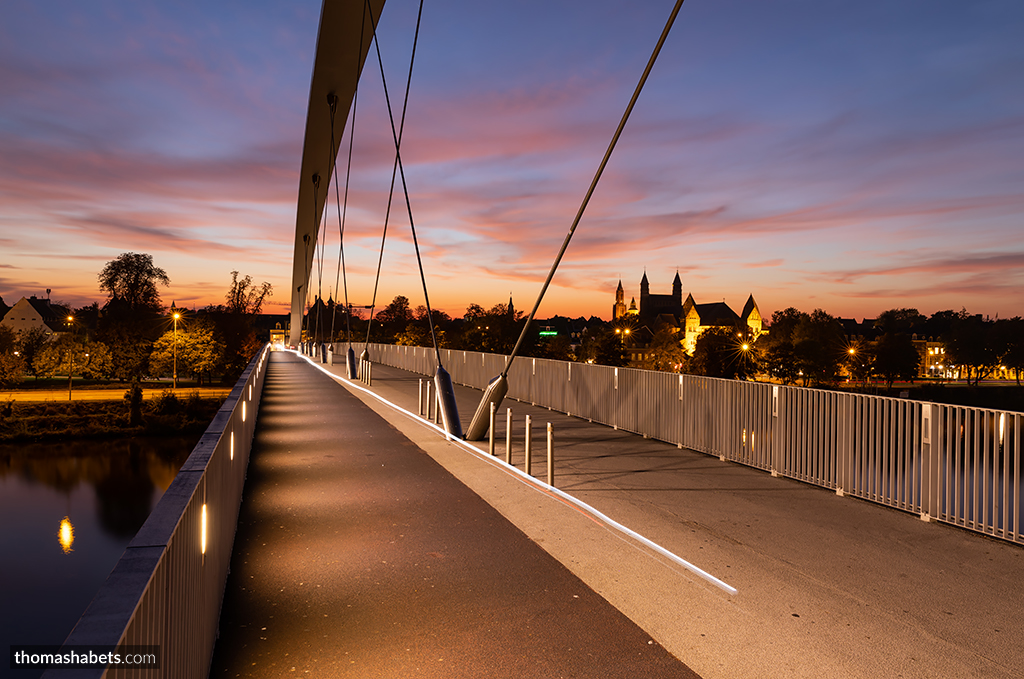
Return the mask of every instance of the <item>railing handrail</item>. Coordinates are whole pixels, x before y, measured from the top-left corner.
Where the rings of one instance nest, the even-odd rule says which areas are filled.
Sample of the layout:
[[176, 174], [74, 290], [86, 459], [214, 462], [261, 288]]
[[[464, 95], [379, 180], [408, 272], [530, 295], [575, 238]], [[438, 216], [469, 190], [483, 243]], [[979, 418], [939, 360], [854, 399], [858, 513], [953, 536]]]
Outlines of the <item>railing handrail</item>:
[[[1021, 460], [1024, 445], [1024, 412], [760, 382], [745, 381], [535, 358], [516, 362], [509, 377], [509, 397], [730, 460], [916, 514], [923, 519], [942, 521], [1018, 543], [1024, 543]], [[455, 382], [481, 390], [502, 369], [503, 355], [448, 349], [445, 364]], [[418, 346], [369, 345], [370, 359], [427, 375], [432, 369]]]
[[[179, 678], [206, 677], [212, 657], [253, 434], [266, 371], [269, 343], [255, 354], [190, 455], [65, 641], [63, 646], [91, 646], [152, 645], [160, 647], [160, 675]], [[44, 673], [44, 679], [108, 677], [108, 672], [120, 674], [116, 667], [51, 669]]]

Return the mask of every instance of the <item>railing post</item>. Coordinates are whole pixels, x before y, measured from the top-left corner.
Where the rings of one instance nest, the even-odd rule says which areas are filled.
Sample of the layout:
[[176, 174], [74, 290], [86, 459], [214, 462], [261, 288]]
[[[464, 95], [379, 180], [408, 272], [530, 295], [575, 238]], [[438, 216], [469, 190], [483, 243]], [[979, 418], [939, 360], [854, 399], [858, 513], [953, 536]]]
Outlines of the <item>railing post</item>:
[[[920, 423], [921, 494], [921, 520], [929, 521], [938, 518], [940, 514], [940, 490], [939, 486], [940, 470], [938, 451], [940, 447], [935, 434], [938, 430], [934, 415], [940, 410], [941, 406], [937, 406], [933, 408], [932, 404], [923, 404], [921, 408]], [[979, 455], [981, 451], [975, 451], [975, 455]]]
[[771, 476], [779, 476], [783, 468], [783, 451], [785, 440], [783, 429], [783, 421], [779, 416], [781, 408], [780, 400], [782, 395], [779, 385], [773, 385], [771, 398], [772, 408], [771, 416], [772, 420], [772, 453]]
[[423, 413], [423, 380], [421, 377], [418, 381], [418, 416], [422, 417]]
[[525, 424], [525, 455], [524, 470], [527, 475], [531, 475], [531, 437], [532, 419], [530, 415], [526, 415]]
[[553, 432], [552, 423], [548, 422], [547, 425], [547, 473], [548, 485], [554, 487], [554, 469], [553, 446]]
[[494, 457], [495, 454], [495, 417], [496, 405], [492, 401], [490, 404], [489, 421], [489, 454]]
[[431, 383], [428, 379], [425, 383], [425, 409], [426, 407], [425, 417], [428, 421], [432, 418], [431, 409], [432, 405], [431, 396]]
[[506, 429], [506, 463], [512, 465], [512, 412], [511, 407], [507, 408]]

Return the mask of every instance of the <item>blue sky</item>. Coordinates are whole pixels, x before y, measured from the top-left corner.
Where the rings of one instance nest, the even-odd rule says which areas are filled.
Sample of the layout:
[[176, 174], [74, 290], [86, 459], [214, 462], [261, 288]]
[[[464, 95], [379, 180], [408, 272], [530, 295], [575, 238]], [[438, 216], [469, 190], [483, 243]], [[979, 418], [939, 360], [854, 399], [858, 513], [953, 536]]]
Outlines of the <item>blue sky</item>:
[[[764, 314], [788, 306], [868, 318], [887, 308], [911, 305], [926, 313], [949, 308], [1010, 317], [1024, 310], [1024, 5], [1014, 0], [955, 2], [687, 0], [540, 313], [608, 316], [619, 277], [631, 296], [646, 268], [654, 292], [668, 292], [676, 270], [699, 303], [724, 299], [737, 308], [753, 292]], [[103, 299], [94, 281], [104, 263], [124, 251], [149, 252], [172, 279], [164, 301], [199, 306], [220, 301], [235, 269], [276, 286], [274, 311], [287, 304], [301, 148], [320, 4], [316, 2], [107, 2], [5, 2], [0, 12], [0, 295], [10, 304], [23, 295], [46, 293], [75, 304]], [[671, 8], [667, 0], [636, 2], [425, 3], [403, 152], [433, 304], [457, 316], [472, 302], [488, 306], [514, 294], [518, 307], [532, 303]], [[379, 72], [367, 67], [361, 85], [346, 232], [349, 298], [363, 304], [371, 294], [392, 158]], [[387, 0], [379, 32], [393, 98], [404, 84], [417, 5], [407, 0]], [[421, 303], [405, 219], [398, 218], [389, 234], [380, 299], [404, 294]], [[336, 208], [332, 203], [321, 286], [334, 291], [338, 242]]]

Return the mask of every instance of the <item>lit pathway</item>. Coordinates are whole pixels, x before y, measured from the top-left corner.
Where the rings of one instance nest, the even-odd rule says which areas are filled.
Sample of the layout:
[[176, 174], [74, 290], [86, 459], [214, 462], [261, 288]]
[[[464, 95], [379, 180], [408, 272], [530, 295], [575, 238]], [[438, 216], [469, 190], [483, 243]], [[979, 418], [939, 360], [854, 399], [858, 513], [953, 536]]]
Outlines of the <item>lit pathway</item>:
[[[437, 436], [423, 425], [363, 396], [364, 400], [666, 648], [707, 679], [782, 677], [1021, 677], [1024, 650], [1024, 548], [939, 524], [922, 523], [915, 516], [758, 471], [515, 401], [507, 401], [515, 415], [514, 463], [522, 468], [523, 415], [532, 413], [535, 424], [533, 475], [544, 477], [542, 425], [551, 420], [556, 430], [557, 486], [739, 589], [733, 597], [549, 497], [526, 486], [500, 468]], [[415, 412], [418, 375], [376, 364], [372, 391]], [[481, 392], [456, 387], [462, 423], [468, 422]], [[498, 416], [498, 454], [504, 456], [504, 417]], [[325, 366], [340, 374], [342, 366]]]
[[293, 354], [274, 352], [268, 369], [211, 677], [349, 676], [402, 678], [409, 677], [697, 677], [693, 673], [402, 434], [340, 386]]

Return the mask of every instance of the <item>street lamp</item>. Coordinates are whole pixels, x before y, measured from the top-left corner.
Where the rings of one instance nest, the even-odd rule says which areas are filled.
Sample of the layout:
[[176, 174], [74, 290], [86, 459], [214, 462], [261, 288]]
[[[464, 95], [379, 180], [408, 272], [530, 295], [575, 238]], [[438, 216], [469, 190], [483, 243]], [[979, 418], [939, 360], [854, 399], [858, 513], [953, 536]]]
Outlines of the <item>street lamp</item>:
[[[69, 369], [68, 373], [69, 381], [69, 401], [72, 401], [72, 384], [73, 362], [73, 353], [74, 349], [73, 344], [69, 342], [68, 345]], [[72, 329], [73, 334], [73, 326], [74, 318], [72, 315], [68, 315], [66, 319], [67, 323]]]
[[177, 378], [176, 362], [177, 352], [177, 323], [180, 317], [180, 313], [176, 309], [174, 302], [172, 300], [172, 317], [174, 322], [173, 341], [173, 389], [176, 390], [178, 385]]

